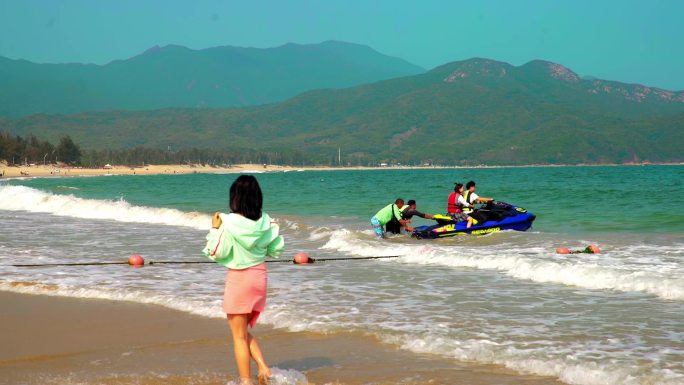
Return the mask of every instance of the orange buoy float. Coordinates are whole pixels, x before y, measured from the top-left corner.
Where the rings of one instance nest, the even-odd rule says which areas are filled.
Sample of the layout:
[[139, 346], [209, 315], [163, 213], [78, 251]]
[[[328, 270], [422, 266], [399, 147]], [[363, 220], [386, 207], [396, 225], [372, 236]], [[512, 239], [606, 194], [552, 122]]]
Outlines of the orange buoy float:
[[593, 245], [590, 245], [585, 248], [585, 252], [588, 253], [597, 254], [601, 253], [600, 249], [597, 245], [591, 244]]
[[310, 259], [307, 253], [301, 252], [298, 253], [294, 255], [293, 262], [296, 264], [308, 264], [310, 260]]
[[139, 267], [144, 265], [144, 261], [143, 257], [137, 254], [133, 255], [131, 255], [128, 260], [128, 263], [129, 265]]
[[571, 250], [566, 247], [560, 247], [556, 248], [556, 253], [559, 254], [577, 254], [581, 253], [598, 254], [601, 252], [600, 248], [596, 245], [593, 244], [588, 246], [585, 249], [581, 250]]

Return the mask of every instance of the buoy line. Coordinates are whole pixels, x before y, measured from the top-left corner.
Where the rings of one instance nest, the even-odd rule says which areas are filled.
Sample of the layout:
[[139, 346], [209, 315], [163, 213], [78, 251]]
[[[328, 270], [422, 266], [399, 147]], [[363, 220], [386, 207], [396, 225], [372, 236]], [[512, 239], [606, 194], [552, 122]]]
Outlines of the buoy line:
[[569, 248], [565, 247], [560, 247], [556, 248], [556, 253], [559, 254], [577, 254], [581, 253], [594, 254], [600, 254], [601, 252], [600, 248], [596, 245], [592, 244], [587, 246], [584, 249], [580, 250], [570, 250]]
[[[13, 264], [12, 267], [42, 267], [65, 266], [86, 266], [109, 265], [125, 265], [138, 266], [151, 265], [174, 264], [212, 264], [217, 263], [212, 261], [144, 261], [141, 256], [139, 259], [133, 256], [126, 261], [83, 262], [31, 264]], [[305, 264], [309, 264], [317, 262], [338, 261], [369, 260], [378, 259], [397, 258], [400, 256], [381, 256], [359, 257], [326, 258], [316, 259], [306, 256], [304, 259], [300, 254], [296, 255], [294, 259], [273, 259], [263, 261], [266, 263], [282, 263]]]
[[[136, 267], [147, 265], [178, 264], [212, 264], [217, 262], [211, 261], [145, 261], [141, 256], [136, 254], [129, 257], [127, 261], [82, 262], [53, 263], [35, 264], [12, 264], [13, 267], [39, 267], [62, 266], [85, 266], [108, 265], [130, 265]], [[344, 257], [316, 259], [309, 257], [307, 253], [300, 252], [294, 255], [293, 259], [271, 259], [263, 261], [266, 263], [280, 263], [309, 264], [317, 262], [340, 261], [352, 261], [396, 258], [401, 257], [397, 255], [391, 256]], [[558, 247], [555, 253], [562, 254], [575, 254], [582, 253], [597, 254], [601, 253], [600, 247], [592, 244], [581, 250], [571, 250], [566, 247]]]

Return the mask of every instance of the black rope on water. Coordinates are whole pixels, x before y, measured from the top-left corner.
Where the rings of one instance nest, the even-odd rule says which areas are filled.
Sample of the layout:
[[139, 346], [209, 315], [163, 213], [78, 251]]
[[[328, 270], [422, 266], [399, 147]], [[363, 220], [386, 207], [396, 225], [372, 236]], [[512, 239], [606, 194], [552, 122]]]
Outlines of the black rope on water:
[[[12, 267], [45, 267], [68, 266], [87, 266], [110, 265], [128, 265], [131, 263], [124, 261], [120, 262], [84, 262], [62, 263], [27, 264], [13, 264]], [[351, 261], [396, 258], [400, 256], [371, 256], [369, 257], [352, 257], [330, 258], [318, 259], [308, 258], [308, 263], [335, 261]], [[214, 264], [214, 261], [148, 261], [143, 264], [146, 265], [179, 264]], [[273, 260], [265, 260], [264, 263], [285, 263], [304, 264], [291, 260], [285, 260], [275, 259]]]
[[17, 267], [38, 267], [61, 266], [78, 266], [101, 265], [125, 265], [130, 264], [127, 262], [80, 262], [76, 263], [56, 263], [34, 264], [14, 264], [10, 266]]
[[369, 257], [347, 257], [333, 258], [317, 259], [309, 258], [310, 263], [317, 262], [336, 261], [359, 260], [369, 260], [378, 259], [397, 258], [401, 256], [371, 256]]

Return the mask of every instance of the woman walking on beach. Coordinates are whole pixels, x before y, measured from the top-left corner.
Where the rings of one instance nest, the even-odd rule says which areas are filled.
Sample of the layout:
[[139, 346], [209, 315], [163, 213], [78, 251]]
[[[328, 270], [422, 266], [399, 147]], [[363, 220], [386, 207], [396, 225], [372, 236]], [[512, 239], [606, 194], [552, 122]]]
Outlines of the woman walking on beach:
[[257, 363], [259, 384], [265, 383], [272, 374], [266, 364], [256, 339], [248, 331], [248, 326], [253, 328], [260, 314], [265, 308], [267, 285], [267, 274], [264, 260], [265, 256], [278, 257], [284, 248], [283, 238], [279, 234], [279, 228], [262, 209], [263, 198], [261, 190], [255, 177], [248, 175], [240, 175], [231, 186], [229, 193], [229, 214], [217, 212], [212, 216], [212, 228], [206, 238], [207, 244], [203, 251], [207, 257], [228, 268], [225, 284], [223, 309], [227, 316], [233, 339], [235, 358], [242, 384], [251, 384], [250, 357]]

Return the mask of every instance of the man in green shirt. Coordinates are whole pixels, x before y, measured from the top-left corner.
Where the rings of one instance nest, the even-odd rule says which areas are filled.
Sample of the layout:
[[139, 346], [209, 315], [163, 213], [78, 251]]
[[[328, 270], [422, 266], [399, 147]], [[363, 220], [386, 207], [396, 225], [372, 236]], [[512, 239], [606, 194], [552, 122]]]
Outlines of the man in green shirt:
[[371, 219], [371, 223], [376, 236], [381, 239], [386, 238], [384, 226], [390, 221], [395, 220], [399, 222], [408, 232], [412, 232], [413, 230], [408, 224], [408, 222], [402, 218], [401, 208], [404, 206], [404, 202], [402, 198], [397, 198], [394, 203], [386, 206], [377, 212]]
[[[423, 213], [417, 210], [417, 205], [415, 200], [411, 199], [400, 209], [403, 218], [408, 225], [410, 223], [413, 216], [418, 216], [427, 219], [432, 219], [433, 217], [431, 215]], [[394, 218], [392, 218], [393, 220], [385, 224], [385, 229], [386, 233], [401, 234], [401, 223]]]

